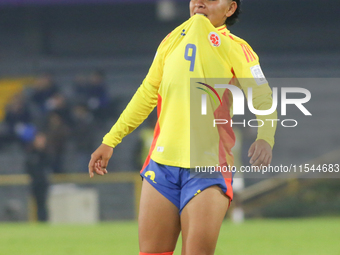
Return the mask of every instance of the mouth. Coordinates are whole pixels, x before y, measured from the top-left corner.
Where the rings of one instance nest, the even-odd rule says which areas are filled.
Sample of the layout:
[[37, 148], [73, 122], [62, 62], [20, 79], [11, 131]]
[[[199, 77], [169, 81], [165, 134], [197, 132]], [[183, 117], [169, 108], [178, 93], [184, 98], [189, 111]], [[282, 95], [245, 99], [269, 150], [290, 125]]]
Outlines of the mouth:
[[194, 15], [198, 14], [196, 15], [202, 15], [206, 17], [207, 17], [207, 15], [203, 13], [194, 13]]

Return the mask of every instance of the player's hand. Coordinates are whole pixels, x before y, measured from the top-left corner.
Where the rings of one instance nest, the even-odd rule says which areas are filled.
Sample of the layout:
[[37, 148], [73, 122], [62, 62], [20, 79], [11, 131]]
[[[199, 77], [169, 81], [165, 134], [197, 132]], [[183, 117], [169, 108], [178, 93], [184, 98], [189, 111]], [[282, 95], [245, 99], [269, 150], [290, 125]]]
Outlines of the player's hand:
[[252, 166], [267, 166], [271, 163], [272, 157], [272, 149], [270, 145], [264, 140], [260, 139], [256, 141], [250, 146], [248, 153], [248, 157], [252, 157], [250, 159], [250, 164], [252, 164]]
[[94, 173], [98, 174], [99, 175], [103, 175], [107, 173], [107, 169], [108, 162], [111, 157], [113, 152], [113, 148], [107, 145], [103, 144], [102, 144], [91, 154], [91, 159], [88, 166], [90, 178], [94, 177]]

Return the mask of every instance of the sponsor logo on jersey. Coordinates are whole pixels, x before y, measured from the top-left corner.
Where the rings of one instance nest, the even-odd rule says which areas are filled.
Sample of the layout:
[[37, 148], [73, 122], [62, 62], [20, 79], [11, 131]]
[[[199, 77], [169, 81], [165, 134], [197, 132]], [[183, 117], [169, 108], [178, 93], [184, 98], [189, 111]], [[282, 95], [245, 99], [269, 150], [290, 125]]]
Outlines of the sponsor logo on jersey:
[[221, 45], [221, 40], [219, 36], [216, 32], [210, 32], [208, 36], [208, 38], [212, 46], [217, 47]]

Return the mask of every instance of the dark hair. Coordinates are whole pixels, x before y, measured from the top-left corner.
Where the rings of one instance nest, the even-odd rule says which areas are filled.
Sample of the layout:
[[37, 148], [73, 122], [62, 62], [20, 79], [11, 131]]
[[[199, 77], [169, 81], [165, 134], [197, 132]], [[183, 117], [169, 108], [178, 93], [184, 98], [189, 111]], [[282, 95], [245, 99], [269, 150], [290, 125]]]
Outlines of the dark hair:
[[241, 0], [232, 0], [237, 3], [237, 8], [233, 15], [227, 18], [225, 22], [226, 25], [229, 26], [230, 26], [236, 23], [238, 19], [238, 17], [241, 12]]

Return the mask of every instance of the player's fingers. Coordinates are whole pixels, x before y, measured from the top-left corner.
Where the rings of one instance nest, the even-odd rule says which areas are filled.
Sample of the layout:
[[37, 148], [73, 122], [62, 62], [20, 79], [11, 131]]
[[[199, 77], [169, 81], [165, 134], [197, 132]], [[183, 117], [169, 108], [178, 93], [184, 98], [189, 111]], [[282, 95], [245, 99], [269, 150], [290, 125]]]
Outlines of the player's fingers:
[[248, 157], [251, 157], [253, 155], [255, 148], [255, 143], [253, 143], [250, 147], [248, 151]]
[[265, 157], [267, 156], [262, 150], [262, 154], [261, 152], [260, 154], [252, 164], [252, 166], [260, 166], [264, 164]]
[[255, 149], [252, 156], [250, 160], [250, 164], [254, 164], [254, 163], [260, 155], [261, 153], [261, 149], [256, 147], [255, 148]]
[[97, 160], [95, 156], [92, 154], [91, 157], [88, 167], [89, 171], [90, 178], [92, 178], [94, 175], [95, 168], [95, 164]]
[[266, 155], [263, 160], [262, 165], [263, 166], [268, 166], [269, 164], [270, 155]]
[[112, 155], [113, 151], [113, 148], [104, 144], [101, 144], [91, 156], [91, 159], [89, 165], [89, 171], [90, 177], [93, 177], [95, 173], [99, 175], [103, 175], [107, 173], [107, 172], [106, 168], [109, 160]]
[[270, 156], [269, 154], [266, 162], [266, 165], [269, 166], [271, 162], [272, 158], [272, 157], [271, 153]]
[[265, 156], [262, 163], [263, 166], [268, 166], [271, 162], [272, 157], [272, 153], [271, 150], [268, 150], [264, 149], [263, 152]]
[[101, 163], [100, 161], [101, 166], [101, 170], [106, 174], [107, 173], [107, 169], [106, 169], [108, 164], [109, 158], [102, 158]]
[[104, 175], [103, 169], [101, 167], [100, 160], [97, 160], [96, 164], [95, 162], [95, 173], [99, 175]]

